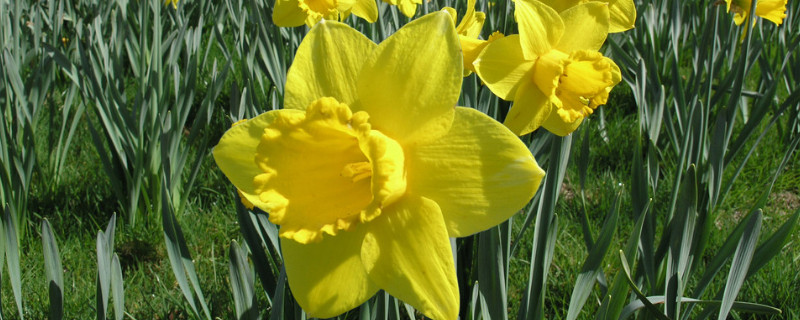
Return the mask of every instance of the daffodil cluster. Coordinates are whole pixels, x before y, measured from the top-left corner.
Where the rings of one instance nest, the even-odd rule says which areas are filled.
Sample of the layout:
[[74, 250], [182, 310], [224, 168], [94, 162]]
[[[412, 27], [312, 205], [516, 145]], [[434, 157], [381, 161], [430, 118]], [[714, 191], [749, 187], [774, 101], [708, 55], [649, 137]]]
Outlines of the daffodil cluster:
[[270, 221], [280, 226], [281, 250], [291, 292], [305, 311], [312, 317], [332, 317], [359, 306], [381, 289], [411, 305], [430, 318], [457, 320], [460, 302], [450, 238], [467, 236], [502, 223], [532, 199], [544, 174], [526, 146], [513, 132], [477, 110], [455, 106], [460, 94], [463, 68], [460, 42], [449, 13], [438, 11], [410, 22], [378, 45], [345, 24], [325, 20], [315, 25], [301, 43], [287, 77], [283, 109], [270, 111], [231, 127], [212, 152], [217, 163], [247, 203], [268, 213]]

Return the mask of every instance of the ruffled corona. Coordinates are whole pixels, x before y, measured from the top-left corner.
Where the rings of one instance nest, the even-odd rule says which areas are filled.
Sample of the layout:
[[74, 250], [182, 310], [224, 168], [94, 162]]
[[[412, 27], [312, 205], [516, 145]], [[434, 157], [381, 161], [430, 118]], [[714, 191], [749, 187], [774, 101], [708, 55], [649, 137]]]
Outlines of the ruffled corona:
[[318, 22], [322, 19], [337, 19], [339, 14], [338, 7], [338, 0], [298, 0], [298, 4], [301, 10], [307, 14], [306, 23], [308, 25], [312, 25]]
[[255, 163], [263, 172], [253, 178], [253, 186], [262, 204], [261, 209], [270, 213], [269, 218], [271, 222], [281, 225], [280, 236], [304, 243], [319, 241], [324, 234], [336, 235], [339, 230], [347, 230], [355, 223], [370, 221], [379, 215], [383, 206], [390, 204], [405, 192], [405, 181], [402, 174], [404, 161], [402, 149], [397, 143], [379, 132], [372, 130], [365, 112], [352, 113], [347, 105], [342, 104], [332, 98], [322, 98], [310, 104], [305, 113], [279, 113], [272, 124], [265, 128], [255, 156]]

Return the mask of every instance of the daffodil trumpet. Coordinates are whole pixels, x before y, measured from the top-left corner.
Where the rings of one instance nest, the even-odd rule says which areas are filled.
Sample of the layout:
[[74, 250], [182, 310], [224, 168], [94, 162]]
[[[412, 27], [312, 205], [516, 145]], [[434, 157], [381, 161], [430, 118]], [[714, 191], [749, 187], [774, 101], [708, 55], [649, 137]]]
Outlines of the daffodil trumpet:
[[352, 14], [364, 19], [372, 24], [377, 20], [378, 14], [377, 3], [373, 0], [276, 0], [272, 15], [273, 23], [278, 26], [285, 27], [295, 27], [305, 25], [310, 27], [317, 23], [323, 19], [330, 20], [341, 20]]
[[460, 296], [449, 238], [467, 236], [499, 224], [518, 211], [533, 197], [544, 174], [526, 146], [511, 131], [477, 110], [455, 106], [460, 93], [462, 74], [460, 46], [450, 16], [444, 12], [436, 12], [412, 21], [378, 45], [350, 27], [334, 21], [324, 21], [315, 25], [301, 43], [286, 79], [284, 109], [269, 111], [235, 126], [225, 133], [212, 153], [218, 165], [248, 203], [269, 213], [269, 221], [280, 226], [281, 249], [290, 289], [300, 305], [311, 317], [330, 318], [360, 305], [381, 289], [409, 304], [431, 319], [457, 320]]
[[[786, 16], [786, 10], [787, 0], [761, 0], [756, 2], [755, 15], [768, 20], [780, 26]], [[727, 12], [734, 12], [734, 21], [736, 25], [740, 25], [744, 23], [750, 13], [752, 4], [752, 0], [724, 0], [726, 6]]]

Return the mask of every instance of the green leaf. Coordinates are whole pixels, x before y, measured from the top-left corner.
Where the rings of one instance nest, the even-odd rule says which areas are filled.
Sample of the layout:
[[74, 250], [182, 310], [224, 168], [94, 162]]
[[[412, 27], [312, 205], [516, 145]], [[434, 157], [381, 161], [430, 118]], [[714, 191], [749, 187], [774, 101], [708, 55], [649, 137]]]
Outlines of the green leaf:
[[122, 320], [124, 316], [124, 287], [122, 271], [118, 255], [114, 252], [111, 263], [111, 278], [110, 280], [111, 290], [113, 297], [113, 303], [115, 318], [115, 320]]
[[63, 318], [63, 290], [64, 286], [63, 279], [63, 269], [56, 240], [49, 222], [45, 219], [42, 223], [42, 236], [45, 272], [47, 276], [49, 295], [49, 319], [57, 320]]
[[[177, 221], [168, 202], [164, 201], [162, 204], [162, 222], [168, 255], [173, 272], [184, 296], [197, 317], [201, 316], [197, 309], [197, 304], [200, 304], [207, 319], [212, 319], [211, 315], [204, 298], [189, 250], [187, 246], [181, 229]], [[166, 186], [162, 190], [165, 199], [169, 199]]]
[[14, 296], [20, 319], [24, 319], [22, 303], [21, 277], [19, 251], [19, 247], [17, 235], [17, 224], [14, 217], [10, 214], [14, 210], [10, 203], [6, 204], [3, 222], [3, 226], [5, 230], [6, 260], [8, 267], [8, 271]]
[[247, 260], [247, 250], [238, 244], [236, 241], [232, 241], [229, 251], [229, 267], [230, 281], [232, 289], [237, 319], [243, 320], [248, 319], [259, 319], [258, 305], [254, 291], [254, 282], [253, 273]]
[[718, 319], [723, 320], [727, 317], [747, 274], [753, 255], [760, 232], [762, 219], [761, 210], [757, 210], [747, 221], [744, 232], [740, 240], [733, 258], [725, 288]]

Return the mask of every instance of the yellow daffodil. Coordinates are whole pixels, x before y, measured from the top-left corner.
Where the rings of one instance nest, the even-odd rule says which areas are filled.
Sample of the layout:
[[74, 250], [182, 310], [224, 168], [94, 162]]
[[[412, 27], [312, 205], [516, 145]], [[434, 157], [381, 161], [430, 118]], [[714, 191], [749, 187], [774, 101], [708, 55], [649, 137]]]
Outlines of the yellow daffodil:
[[563, 136], [573, 132], [587, 115], [592, 113], [597, 106], [605, 104], [612, 87], [621, 81], [620, 70], [615, 63], [598, 52], [607, 36], [609, 11], [607, 5], [601, 2], [589, 2], [580, 4], [558, 13], [552, 8], [536, 0], [516, 0], [515, 15], [521, 34], [508, 36], [490, 43], [474, 63], [478, 75], [496, 95], [503, 99], [515, 101], [503, 123], [520, 136], [533, 131], [541, 126], [553, 133]]
[[384, 2], [397, 7], [403, 14], [409, 18], [413, 17], [416, 12], [417, 5], [422, 4], [422, 0], [383, 0]]
[[[777, 25], [781, 25], [786, 15], [786, 10], [787, 0], [761, 0], [756, 3], [756, 16], [758, 16], [773, 22]], [[734, 12], [734, 21], [736, 25], [741, 25], [746, 20], [750, 10], [752, 2], [751, 0], [725, 0], [727, 7], [727, 12]]]
[[498, 224], [522, 208], [534, 194], [544, 174], [524, 144], [506, 128], [477, 110], [455, 106], [461, 87], [461, 57], [458, 40], [448, 14], [441, 11], [413, 20], [378, 46], [347, 25], [326, 20], [313, 27], [299, 47], [286, 79], [284, 109], [267, 112], [231, 128], [212, 151], [219, 166], [248, 202], [268, 213], [270, 222], [280, 225], [281, 249], [291, 291], [304, 310], [312, 317], [330, 318], [362, 304], [380, 289], [410, 304], [430, 318], [454, 320], [458, 317], [459, 295], [449, 237], [467, 236]]
[[[485, 20], [485, 13], [475, 11], [475, 0], [468, 0], [467, 11], [458, 24], [456, 30], [461, 44], [463, 57], [464, 77], [475, 71], [472, 63], [486, 46], [490, 42], [503, 37], [503, 33], [495, 32], [486, 40], [479, 39], [480, 34]], [[444, 10], [449, 12], [455, 24], [457, 14], [455, 9], [450, 7], [445, 7]]]
[[371, 23], [376, 22], [378, 15], [377, 5], [375, 0], [276, 0], [273, 12], [273, 23], [278, 26], [285, 27], [296, 27], [305, 24], [311, 27], [322, 19], [331, 20], [337, 20], [345, 18], [351, 13], [366, 20]]
[[[609, 10], [609, 33], [614, 33], [621, 32], [632, 29], [634, 26], [636, 18], [636, 9], [633, 0], [591, 0], [593, 1], [599, 1], [608, 4]], [[553, 8], [558, 12], [562, 12], [567, 9], [583, 3], [589, 2], [590, 0], [539, 0]]]
[[177, 9], [178, 1], [180, 0], [165, 0], [164, 3], [165, 6], [169, 6], [171, 3], [173, 7], [175, 9]]

